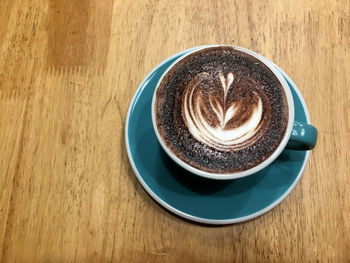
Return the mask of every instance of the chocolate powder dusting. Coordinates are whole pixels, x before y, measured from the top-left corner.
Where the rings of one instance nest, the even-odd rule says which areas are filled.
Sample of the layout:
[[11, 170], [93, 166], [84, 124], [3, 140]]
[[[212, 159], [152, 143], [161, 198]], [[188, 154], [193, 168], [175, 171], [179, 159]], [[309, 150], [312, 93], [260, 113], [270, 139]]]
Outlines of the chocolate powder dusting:
[[[157, 91], [156, 98], [156, 121], [160, 135], [166, 144], [180, 159], [194, 167], [208, 172], [219, 173], [232, 173], [247, 170], [266, 160], [276, 149], [280, 143], [286, 131], [288, 119], [288, 109], [286, 96], [280, 83], [270, 69], [254, 57], [236, 50], [232, 47], [226, 46], [220, 46], [203, 49], [193, 53], [178, 62], [164, 77]], [[224, 150], [202, 142], [197, 139], [191, 133], [184, 119], [183, 106], [186, 89], [193, 88], [193, 84], [201, 87], [192, 92], [194, 97], [200, 97], [201, 104], [200, 111], [207, 124], [214, 128], [221, 124], [218, 115], [221, 111], [225, 111], [232, 104], [239, 109], [230, 120], [226, 121], [223, 130], [236, 129], [250, 118], [258, 104], [259, 97], [263, 108], [259, 125], [253, 136], [247, 140]], [[230, 89], [226, 90], [222, 89], [223, 84], [218, 75], [227, 76], [231, 73], [234, 77]]]

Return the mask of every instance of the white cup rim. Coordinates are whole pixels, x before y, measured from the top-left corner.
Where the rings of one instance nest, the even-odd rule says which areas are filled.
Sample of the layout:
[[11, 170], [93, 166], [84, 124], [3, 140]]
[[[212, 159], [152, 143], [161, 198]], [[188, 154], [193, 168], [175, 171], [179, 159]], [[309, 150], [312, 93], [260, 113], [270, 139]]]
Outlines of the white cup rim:
[[[245, 48], [228, 44], [217, 44], [213, 45], [206, 45], [194, 47], [188, 50], [188, 52], [181, 56], [172, 63], [161, 76], [157, 84], [153, 94], [151, 109], [153, 129], [159, 142], [163, 149], [173, 161], [174, 161], [183, 168], [192, 173], [202, 177], [219, 180], [223, 180], [236, 179], [254, 174], [263, 169], [273, 162], [281, 153], [286, 146], [290, 137], [293, 128], [294, 118], [294, 102], [290, 88], [287, 82], [283, 76], [270, 60], [255, 52]], [[231, 173], [215, 173], [204, 171], [194, 167], [177, 157], [167, 146], [159, 132], [156, 122], [155, 110], [156, 94], [160, 84], [165, 76], [173, 66], [186, 57], [194, 53], [203, 49], [217, 47], [221, 47], [232, 47], [237, 50], [252, 56], [259, 60], [273, 72], [283, 87], [287, 100], [289, 114], [288, 115], [288, 122], [286, 131], [279, 145], [269, 157], [259, 164], [249, 169], [243, 171]]]

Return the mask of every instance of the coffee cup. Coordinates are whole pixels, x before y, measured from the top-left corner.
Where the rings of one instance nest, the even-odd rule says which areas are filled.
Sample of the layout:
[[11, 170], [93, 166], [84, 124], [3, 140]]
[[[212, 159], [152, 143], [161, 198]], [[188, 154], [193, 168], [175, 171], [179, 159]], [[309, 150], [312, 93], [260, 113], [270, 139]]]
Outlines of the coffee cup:
[[208, 45], [194, 48], [171, 64], [161, 77], [154, 91], [152, 102], [152, 122], [155, 133], [160, 144], [169, 157], [182, 167], [192, 173], [203, 177], [222, 180], [229, 179], [234, 179], [254, 174], [271, 164], [281, 153], [284, 149], [301, 150], [310, 150], [316, 145], [317, 137], [317, 131], [315, 127], [307, 123], [294, 121], [294, 104], [292, 94], [288, 84], [277, 68], [266, 58], [250, 50], [241, 47], [229, 45]]

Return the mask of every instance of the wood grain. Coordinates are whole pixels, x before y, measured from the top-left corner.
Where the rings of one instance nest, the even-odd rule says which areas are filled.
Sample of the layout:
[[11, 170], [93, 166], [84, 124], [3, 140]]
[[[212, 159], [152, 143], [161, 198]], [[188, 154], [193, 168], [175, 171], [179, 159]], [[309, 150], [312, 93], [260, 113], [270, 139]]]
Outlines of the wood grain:
[[[56, 0], [31, 1], [27, 0], [2, 0], [0, 9], [0, 262], [261, 262], [350, 262], [350, 101], [350, 2], [346, 0], [333, 1], [321, 0], [254, 1], [250, 0], [184, 1]], [[137, 181], [128, 161], [125, 148], [123, 131], [127, 108], [132, 96], [138, 85], [150, 70], [167, 57], [179, 51], [193, 46], [213, 43], [230, 43], [249, 48], [273, 60], [293, 78], [307, 102], [313, 123], [319, 130], [319, 140], [301, 181], [284, 202], [267, 214], [245, 223], [221, 227], [211, 227], [194, 224], [180, 219], [161, 208], [148, 196]]]

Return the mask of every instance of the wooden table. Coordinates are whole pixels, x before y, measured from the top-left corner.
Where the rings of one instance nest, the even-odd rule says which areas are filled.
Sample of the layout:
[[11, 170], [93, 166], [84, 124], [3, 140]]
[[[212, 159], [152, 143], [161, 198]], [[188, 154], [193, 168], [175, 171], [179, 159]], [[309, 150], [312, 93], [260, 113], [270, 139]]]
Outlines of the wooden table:
[[[319, 0], [254, 1], [250, 0], [177, 1], [61, 0], [1, 0], [0, 10], [0, 262], [262, 262], [350, 262], [350, 45], [350, 2], [346, 0], [331, 1]], [[127, 109], [132, 96], [138, 85], [150, 70], [167, 57], [179, 51], [193, 46], [214, 43], [230, 43], [249, 48], [266, 56], [282, 67], [295, 81], [307, 102], [313, 123], [319, 129], [319, 139], [303, 177], [293, 192], [277, 207], [265, 215], [245, 223], [220, 227], [212, 227], [194, 224], [176, 217], [159, 206], [143, 189], [133, 173], [126, 154], [123, 131]]]

